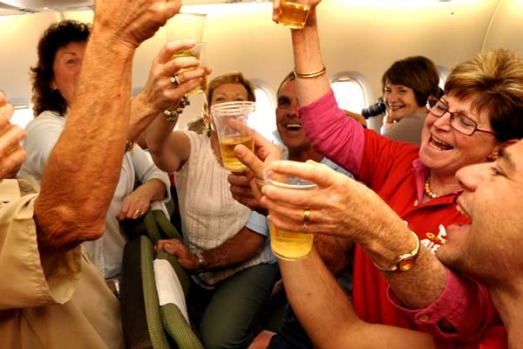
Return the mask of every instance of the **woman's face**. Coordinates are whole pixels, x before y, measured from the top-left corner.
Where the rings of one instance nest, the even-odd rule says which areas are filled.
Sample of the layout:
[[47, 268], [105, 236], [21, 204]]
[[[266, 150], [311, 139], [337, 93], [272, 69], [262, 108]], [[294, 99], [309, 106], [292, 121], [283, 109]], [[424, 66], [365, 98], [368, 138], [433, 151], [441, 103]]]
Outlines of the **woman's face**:
[[58, 49], [55, 56], [53, 67], [54, 78], [51, 82], [51, 88], [58, 89], [70, 107], [73, 97], [76, 84], [82, 64], [86, 46], [86, 42], [72, 42]]
[[422, 112], [426, 112], [425, 106], [418, 106], [413, 89], [410, 88], [403, 85], [391, 84], [390, 81], [386, 80], [383, 95], [384, 100], [386, 104], [386, 108], [387, 116], [392, 120], [399, 121], [404, 117], [411, 115], [419, 111]]
[[[429, 112], [426, 119], [422, 133], [422, 141], [420, 151], [420, 159], [424, 165], [434, 171], [453, 176], [457, 170], [467, 165], [479, 163], [487, 161], [487, 157], [498, 151], [499, 145], [494, 135], [481, 132], [476, 132], [469, 136], [461, 133], [454, 129], [451, 125], [451, 115], [447, 112], [441, 117]], [[440, 100], [447, 105], [449, 112], [462, 114], [477, 123], [477, 128], [485, 130], [492, 130], [489, 121], [489, 111], [485, 110], [479, 113], [471, 109], [472, 100], [460, 100], [450, 95], [451, 96], [445, 96]]]
[[[212, 98], [209, 104], [209, 108], [213, 105], [227, 102], [240, 101], [249, 101], [248, 90], [240, 83], [225, 83], [215, 88], [213, 92]], [[206, 122], [210, 122], [208, 117], [206, 114], [205, 118], [207, 119]]]
[[248, 93], [246, 88], [240, 83], [226, 83], [219, 86], [214, 90], [211, 102], [210, 101], [210, 106], [217, 104], [226, 102], [241, 101], [248, 101]]

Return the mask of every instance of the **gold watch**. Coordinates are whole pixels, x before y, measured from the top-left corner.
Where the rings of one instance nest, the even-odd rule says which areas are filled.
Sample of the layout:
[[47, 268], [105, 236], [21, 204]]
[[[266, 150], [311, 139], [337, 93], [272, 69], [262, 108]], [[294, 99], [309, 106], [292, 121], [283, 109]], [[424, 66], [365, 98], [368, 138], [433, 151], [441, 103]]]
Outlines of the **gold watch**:
[[374, 264], [378, 269], [382, 271], [393, 272], [401, 272], [410, 270], [414, 266], [415, 262], [418, 257], [420, 250], [420, 242], [417, 234], [411, 231], [412, 235], [415, 237], [416, 245], [414, 249], [411, 252], [398, 256], [395, 263], [389, 267], [385, 267], [378, 266], [375, 262]]

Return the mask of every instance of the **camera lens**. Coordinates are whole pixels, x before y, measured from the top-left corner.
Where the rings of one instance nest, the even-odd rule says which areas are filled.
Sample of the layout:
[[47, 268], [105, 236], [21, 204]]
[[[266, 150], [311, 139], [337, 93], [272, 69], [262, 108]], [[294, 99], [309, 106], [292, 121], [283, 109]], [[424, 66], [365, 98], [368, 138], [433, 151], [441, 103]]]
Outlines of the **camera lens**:
[[379, 115], [385, 113], [386, 109], [386, 106], [384, 102], [383, 98], [380, 97], [376, 103], [366, 108], [362, 109], [361, 114], [366, 118], [367, 118]]

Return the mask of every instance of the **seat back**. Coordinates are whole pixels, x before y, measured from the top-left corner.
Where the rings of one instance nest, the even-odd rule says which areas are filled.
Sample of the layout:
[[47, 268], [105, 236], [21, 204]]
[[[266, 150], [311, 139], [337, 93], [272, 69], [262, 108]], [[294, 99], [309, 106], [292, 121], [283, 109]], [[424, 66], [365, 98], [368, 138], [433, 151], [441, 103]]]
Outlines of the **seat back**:
[[[175, 348], [190, 349], [204, 348], [191, 328], [185, 309], [185, 298], [189, 292], [190, 282], [189, 276], [174, 257], [162, 251], [156, 253], [154, 245], [158, 239], [167, 238], [181, 238], [177, 231], [161, 211], [149, 211], [144, 216], [141, 222], [137, 221], [132, 227], [128, 225], [124, 227], [130, 239], [125, 246], [122, 267], [122, 273], [120, 286], [122, 307], [122, 327], [127, 348], [140, 349], [144, 348], [165, 349]], [[157, 281], [164, 275], [164, 282]]]

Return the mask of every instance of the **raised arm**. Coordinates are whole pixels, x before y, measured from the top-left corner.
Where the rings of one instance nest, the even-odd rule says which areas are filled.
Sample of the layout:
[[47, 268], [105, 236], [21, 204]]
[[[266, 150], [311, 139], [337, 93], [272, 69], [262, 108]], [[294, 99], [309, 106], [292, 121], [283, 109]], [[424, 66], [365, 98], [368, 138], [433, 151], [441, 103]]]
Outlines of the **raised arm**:
[[[292, 41], [294, 57], [294, 69], [297, 77], [296, 82], [296, 88], [299, 105], [303, 106], [315, 101], [325, 94], [330, 90], [330, 86], [327, 75], [324, 70], [325, 66], [321, 55], [316, 16], [316, 7], [321, 0], [313, 0], [308, 18], [304, 28], [300, 30], [291, 30]], [[278, 22], [279, 0], [274, 0], [273, 20]], [[318, 73], [318, 76], [310, 78], [305, 78], [299, 77], [305, 75], [316, 75], [312, 73]], [[323, 75], [319, 73], [323, 71]]]
[[365, 323], [356, 314], [349, 299], [321, 260], [315, 249], [311, 253], [303, 259], [296, 261], [279, 260], [280, 267], [288, 299], [300, 322], [317, 348], [416, 348], [435, 348], [431, 335], [395, 327]]
[[143, 130], [156, 118], [165, 118], [164, 110], [174, 111], [179, 107], [183, 96], [200, 83], [204, 72], [203, 68], [190, 71], [184, 74], [183, 79], [183, 83], [179, 86], [172, 82], [172, 78], [181, 68], [198, 67], [199, 61], [192, 57], [188, 57], [171, 59], [176, 51], [192, 47], [193, 43], [185, 40], [169, 42], [164, 45], [152, 63], [151, 66], [148, 79], [143, 89], [133, 99], [131, 106], [131, 112], [128, 142], [136, 142], [145, 149], [147, 146]]
[[35, 214], [40, 249], [43, 253], [70, 248], [86, 240], [96, 239], [103, 233], [106, 213], [118, 180], [128, 131], [131, 94], [131, 72], [134, 53], [140, 43], [154, 34], [161, 25], [178, 11], [181, 5], [179, 1], [168, 2], [97, 0], [95, 7], [94, 28], [87, 47], [68, 122], [50, 157], [43, 175], [41, 193], [35, 203]]

